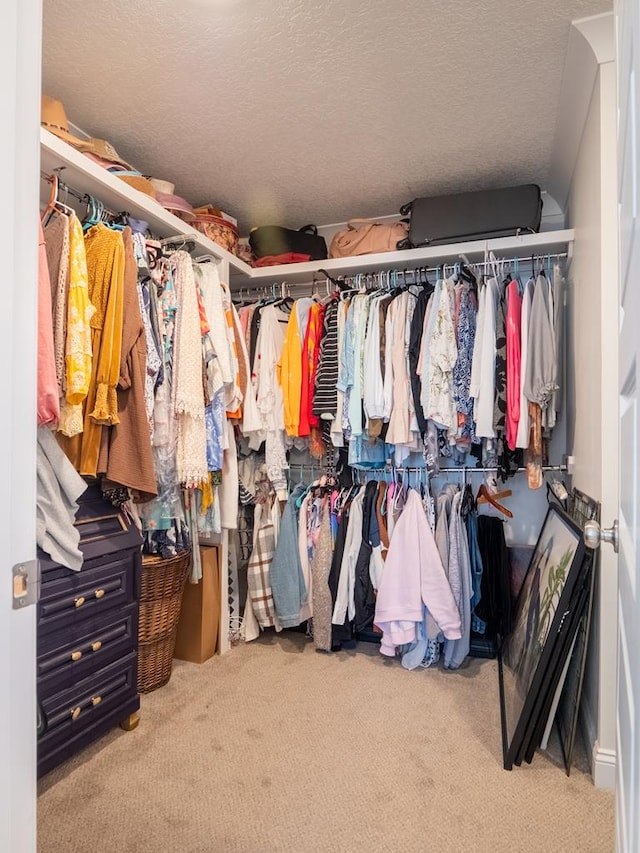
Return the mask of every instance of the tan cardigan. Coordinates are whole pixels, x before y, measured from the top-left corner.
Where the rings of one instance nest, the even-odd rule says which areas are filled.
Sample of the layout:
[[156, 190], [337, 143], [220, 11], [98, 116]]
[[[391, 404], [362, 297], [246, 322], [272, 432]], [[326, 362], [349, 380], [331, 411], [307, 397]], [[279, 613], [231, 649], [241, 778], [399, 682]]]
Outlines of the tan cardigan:
[[134, 500], [146, 501], [157, 494], [157, 488], [149, 427], [147, 419], [144, 394], [146, 370], [146, 337], [137, 292], [137, 267], [131, 231], [127, 228], [123, 234], [125, 252], [122, 343], [119, 378], [117, 388], [118, 423], [103, 431], [98, 471], [106, 475], [107, 481], [131, 488], [134, 492]]

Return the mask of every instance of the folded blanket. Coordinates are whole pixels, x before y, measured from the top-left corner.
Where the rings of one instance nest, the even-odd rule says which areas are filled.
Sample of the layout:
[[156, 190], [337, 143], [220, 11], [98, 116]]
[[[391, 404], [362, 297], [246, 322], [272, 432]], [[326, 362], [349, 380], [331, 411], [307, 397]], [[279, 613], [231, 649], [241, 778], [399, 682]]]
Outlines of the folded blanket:
[[36, 539], [38, 546], [57, 562], [75, 571], [81, 570], [83, 562], [83, 555], [79, 549], [80, 533], [74, 525], [79, 497], [87, 490], [87, 485], [77, 472], [59, 445], [50, 429], [46, 427], [42, 427], [37, 430], [37, 494]]

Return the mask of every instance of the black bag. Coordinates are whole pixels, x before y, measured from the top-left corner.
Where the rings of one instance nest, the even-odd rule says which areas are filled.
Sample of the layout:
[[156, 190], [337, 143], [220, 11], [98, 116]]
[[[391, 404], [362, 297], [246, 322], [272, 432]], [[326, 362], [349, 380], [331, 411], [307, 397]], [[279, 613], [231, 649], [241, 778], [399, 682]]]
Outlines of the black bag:
[[535, 183], [508, 188], [464, 193], [452, 195], [417, 199], [402, 207], [400, 211], [403, 216], [410, 215], [409, 245], [403, 245], [398, 248], [416, 248], [428, 245], [438, 245], [466, 240], [470, 241], [516, 235], [522, 232], [538, 232], [540, 228], [542, 208], [541, 190]]
[[256, 258], [291, 253], [310, 255], [310, 260], [324, 260], [328, 258], [326, 242], [323, 237], [318, 236], [316, 226], [308, 225], [298, 230], [293, 230], [278, 226], [264, 226], [256, 228], [249, 234], [249, 243]]

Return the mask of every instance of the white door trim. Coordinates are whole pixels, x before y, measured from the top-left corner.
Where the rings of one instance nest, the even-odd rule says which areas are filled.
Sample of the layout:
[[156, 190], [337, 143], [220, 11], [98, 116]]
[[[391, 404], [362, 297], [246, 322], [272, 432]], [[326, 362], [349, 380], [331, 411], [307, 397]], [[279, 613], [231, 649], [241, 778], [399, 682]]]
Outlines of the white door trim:
[[36, 413], [35, 399], [36, 375], [37, 220], [39, 195], [39, 133], [42, 0], [3, 0], [0, 6], [0, 113], [3, 122], [0, 137], [0, 161], [3, 165], [3, 195], [0, 210], [0, 231], [3, 249], [0, 354], [0, 398], [3, 402], [0, 423], [0, 516], [2, 520], [2, 564], [0, 571], [0, 770], [0, 850], [15, 853], [31, 853], [36, 850], [36, 768], [35, 607], [12, 611], [11, 566], [35, 557]]

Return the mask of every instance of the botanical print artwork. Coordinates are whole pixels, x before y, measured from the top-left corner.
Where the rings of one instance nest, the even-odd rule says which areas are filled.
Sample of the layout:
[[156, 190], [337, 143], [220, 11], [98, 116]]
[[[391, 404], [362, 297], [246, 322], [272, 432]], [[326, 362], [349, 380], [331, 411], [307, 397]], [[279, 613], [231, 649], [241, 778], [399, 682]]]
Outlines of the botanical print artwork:
[[518, 603], [513, 632], [509, 640], [506, 661], [516, 676], [519, 688], [525, 692], [530, 684], [547, 638], [567, 576], [578, 546], [578, 541], [573, 530], [567, 526], [558, 514], [550, 514], [532, 559]]
[[578, 551], [582, 548], [580, 531], [555, 508], [551, 507], [548, 512], [519, 596], [511, 634], [506, 640], [503, 653], [503, 705], [505, 732], [509, 747], [510, 760], [504, 759], [510, 765], [519, 747], [514, 741], [516, 730], [525, 725], [537, 692], [541, 689], [541, 679], [544, 674], [537, 676], [543, 656], [548, 661], [546, 646], [553, 643], [565, 615], [558, 610], [561, 600], [563, 609], [571, 606], [563, 595], [572, 571], [579, 564]]

